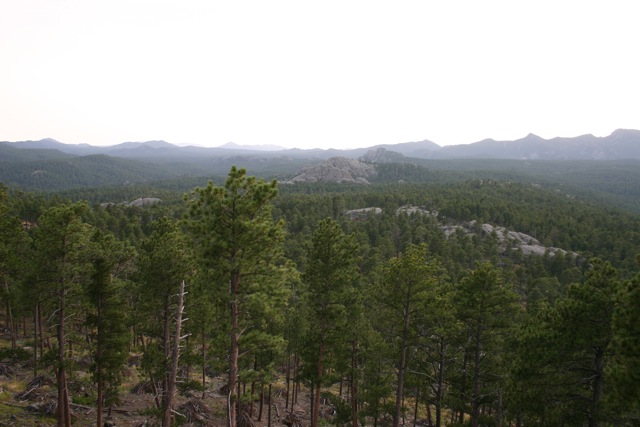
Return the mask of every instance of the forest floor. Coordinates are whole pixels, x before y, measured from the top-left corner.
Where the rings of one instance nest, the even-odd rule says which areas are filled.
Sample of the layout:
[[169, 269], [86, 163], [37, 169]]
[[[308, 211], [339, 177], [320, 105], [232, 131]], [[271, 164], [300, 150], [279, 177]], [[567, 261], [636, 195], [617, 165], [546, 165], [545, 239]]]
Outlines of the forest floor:
[[[0, 360], [0, 426], [44, 427], [56, 425], [57, 391], [55, 384], [55, 376], [52, 370], [41, 370], [35, 377], [33, 366], [29, 363]], [[205, 391], [177, 394], [175, 406], [176, 418], [182, 426], [201, 426], [224, 427], [226, 423], [226, 396], [219, 391], [226, 383], [226, 377], [207, 377]], [[136, 386], [145, 383], [138, 362], [133, 362], [127, 369], [125, 381], [121, 389], [121, 404], [113, 407], [110, 415], [105, 409], [104, 420], [109, 420], [112, 426], [121, 427], [150, 427], [159, 425], [153, 393], [147, 388], [146, 392], [135, 392]], [[91, 396], [95, 394], [87, 373], [79, 369], [72, 376], [69, 387], [72, 398], [72, 425], [81, 427], [96, 426], [96, 407]], [[285, 391], [285, 384], [272, 385], [271, 426], [283, 426], [285, 417], [292, 412], [301, 425], [309, 425], [309, 395], [302, 391], [298, 395], [298, 401], [293, 407], [293, 411], [286, 408]], [[262, 418], [258, 420], [260, 401], [254, 402], [252, 410], [253, 416], [238, 425], [244, 427], [268, 427], [268, 398], [266, 395]], [[0, 337], [0, 348], [6, 348], [9, 344], [6, 337]]]
[[[19, 367], [12, 369], [10, 376], [0, 376], [0, 426], [21, 426], [28, 427], [56, 425], [55, 410], [57, 406], [57, 393], [54, 374], [43, 372], [39, 378], [46, 378], [40, 386], [28, 385], [34, 378], [32, 367]], [[207, 378], [207, 386], [205, 391], [186, 395], [178, 393], [176, 397], [176, 418], [181, 419], [181, 425], [222, 427], [226, 426], [226, 396], [220, 393], [220, 388], [227, 382], [224, 377]], [[119, 427], [159, 426], [156, 416], [157, 412], [153, 394], [134, 392], [135, 383], [128, 381], [138, 376], [135, 372], [123, 387], [120, 405], [113, 407], [110, 416], [105, 409], [104, 420], [111, 420], [111, 425]], [[83, 389], [79, 390], [71, 383], [73, 401], [71, 405], [73, 426], [96, 426], [96, 408], [84, 394]], [[285, 408], [284, 394], [281, 387], [274, 387], [272, 391], [271, 426], [282, 426], [284, 418], [292, 411]], [[309, 396], [300, 391], [297, 403], [293, 407], [293, 411], [300, 422], [307, 426], [309, 422]], [[243, 427], [268, 427], [268, 398], [266, 398], [260, 422], [258, 420], [259, 402], [254, 402], [252, 421], [245, 420]]]

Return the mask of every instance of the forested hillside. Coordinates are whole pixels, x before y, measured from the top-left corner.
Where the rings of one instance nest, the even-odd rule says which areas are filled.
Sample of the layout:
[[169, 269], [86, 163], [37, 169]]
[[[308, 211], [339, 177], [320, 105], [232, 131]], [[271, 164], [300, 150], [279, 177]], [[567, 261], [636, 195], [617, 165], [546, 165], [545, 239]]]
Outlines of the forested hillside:
[[[527, 181], [528, 174], [550, 174], [542, 165], [479, 174], [477, 166], [451, 166], [381, 164], [373, 185], [344, 185], [328, 183], [283, 185], [253, 177], [236, 167], [211, 182], [193, 177], [156, 183], [71, 190], [53, 195], [0, 187], [0, 260], [4, 337], [0, 369], [6, 390], [13, 375], [27, 367], [31, 378], [48, 378], [52, 385], [20, 384], [0, 397], [10, 411], [0, 413], [0, 422], [24, 421], [22, 425], [71, 425], [102, 425], [108, 416], [116, 425], [132, 425], [143, 414], [149, 425], [287, 425], [456, 426], [632, 426], [640, 422], [640, 351], [637, 338], [640, 333], [640, 216], [576, 191], [573, 180], [594, 178], [611, 168], [558, 172], [566, 178], [564, 185]], [[148, 407], [117, 412], [133, 399], [133, 390], [150, 395]], [[147, 207], [123, 206], [117, 202], [155, 196], [163, 202]], [[616, 183], [636, 175], [632, 165], [621, 163]], [[25, 400], [50, 411], [27, 416]], [[537, 241], [542, 249], [538, 255], [523, 248]], [[625, 197], [637, 191], [629, 185], [620, 191]]]

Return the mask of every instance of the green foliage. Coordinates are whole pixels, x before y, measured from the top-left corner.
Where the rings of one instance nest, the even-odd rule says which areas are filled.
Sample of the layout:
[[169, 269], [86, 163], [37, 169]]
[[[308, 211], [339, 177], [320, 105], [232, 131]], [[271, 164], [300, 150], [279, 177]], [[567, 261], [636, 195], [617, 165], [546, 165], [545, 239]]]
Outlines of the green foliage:
[[[273, 381], [289, 353], [292, 367], [303, 356], [297, 379], [321, 388], [340, 382], [354, 392], [353, 400], [340, 401], [340, 420], [386, 423], [385, 417], [396, 412], [393, 395], [399, 389], [398, 370], [405, 369], [405, 393], [431, 405], [442, 423], [448, 411], [454, 411], [456, 421], [472, 412], [478, 424], [496, 423], [500, 413], [525, 425], [585, 425], [590, 417], [602, 424], [629, 425], [637, 418], [638, 346], [638, 264], [634, 261], [640, 250], [639, 216], [597, 204], [598, 198], [576, 187], [578, 177], [613, 198], [614, 190], [596, 186], [596, 180], [618, 168], [621, 174], [610, 177], [622, 197], [635, 194], [633, 163], [617, 163], [588, 170], [592, 163], [514, 163], [510, 166], [462, 160], [414, 165], [381, 165], [377, 179], [390, 183], [367, 186], [295, 184], [279, 188], [233, 167], [220, 187], [210, 184], [191, 192], [185, 204], [177, 192], [204, 182], [204, 178], [184, 177], [162, 182], [77, 190], [51, 195], [24, 193], [0, 187], [0, 295], [6, 314], [10, 305], [16, 324], [32, 319], [39, 303], [46, 331], [58, 332], [60, 302], [64, 302], [63, 359], [57, 349], [43, 356], [50, 367], [67, 369], [72, 380], [81, 354], [93, 353], [96, 361], [111, 362], [96, 355], [99, 306], [108, 309], [113, 353], [113, 384], [117, 383], [127, 337], [122, 326], [135, 330], [136, 350], [144, 350], [143, 369], [161, 387], [166, 372], [174, 294], [183, 277], [190, 280], [185, 334], [191, 334], [180, 358], [182, 369], [202, 366], [220, 372], [230, 370], [231, 342], [234, 333], [238, 352], [235, 380], [261, 385]], [[520, 248], [501, 243], [501, 234], [484, 232], [485, 223], [528, 234], [546, 245], [568, 251], [526, 256]], [[96, 203], [129, 200], [142, 196], [157, 196], [165, 202], [152, 207], [100, 206]], [[345, 210], [379, 207], [383, 213], [351, 218]], [[409, 304], [406, 332], [400, 310]], [[408, 204], [421, 209], [413, 213], [398, 209]], [[321, 371], [317, 371], [321, 344], [324, 348]], [[405, 364], [399, 362], [402, 347], [407, 349]], [[95, 206], [71, 202], [87, 199]], [[604, 261], [587, 262], [594, 254]], [[561, 176], [566, 185], [553, 184]]]
[[[226, 357], [229, 364], [229, 389], [233, 400], [238, 399], [236, 387], [242, 365], [241, 355], [254, 355], [254, 366], [258, 358], [275, 353], [284, 348], [281, 332], [284, 320], [284, 308], [288, 300], [287, 283], [293, 275], [284, 256], [284, 223], [272, 218], [272, 201], [277, 195], [277, 181], [268, 183], [246, 175], [246, 170], [232, 167], [223, 187], [218, 187], [211, 182], [204, 188], [196, 188], [187, 198], [188, 210], [184, 223], [193, 238], [198, 254], [203, 279], [209, 282], [209, 290], [216, 294], [216, 300], [229, 310], [221, 325], [230, 334]], [[228, 407], [228, 420], [232, 425], [235, 421], [235, 405]], [[261, 368], [272, 369], [272, 364], [262, 362]]]
[[640, 392], [638, 386], [640, 382], [640, 273], [624, 284], [616, 298], [616, 303], [612, 320], [612, 346], [613, 359], [607, 372], [610, 376], [616, 401], [628, 412], [634, 413], [636, 420], [640, 412], [640, 406], [636, 403], [640, 401]]
[[[504, 281], [500, 270], [489, 263], [478, 263], [475, 269], [468, 272], [467, 276], [462, 279], [455, 290], [454, 303], [458, 319], [462, 322], [465, 339], [465, 351], [468, 355], [468, 366], [462, 366], [463, 376], [461, 384], [462, 394], [469, 394], [471, 406], [471, 418], [473, 426], [479, 426], [480, 406], [486, 402], [487, 397], [501, 393], [505, 378], [504, 361], [508, 359], [505, 341], [518, 320], [519, 310], [519, 297], [512, 289], [510, 284]], [[465, 390], [465, 383], [468, 379], [471, 387], [469, 391]]]
[[106, 235], [97, 229], [92, 236], [91, 259], [94, 268], [90, 279], [86, 284], [86, 291], [91, 311], [87, 316], [86, 325], [94, 328], [94, 336], [92, 375], [99, 388], [98, 394], [99, 399], [103, 399], [106, 406], [111, 406], [119, 402], [119, 387], [123, 379], [125, 364], [128, 358], [128, 346], [130, 338], [125, 316], [123, 312], [124, 302], [121, 290], [122, 283], [117, 277], [124, 277], [133, 271], [133, 263], [135, 254], [132, 248], [121, 242], [117, 241], [113, 235]]
[[[324, 370], [331, 367], [331, 355], [338, 350], [339, 345], [346, 345], [349, 341], [345, 339], [349, 311], [356, 300], [354, 291], [359, 275], [356, 261], [357, 247], [352, 235], [346, 235], [335, 221], [328, 218], [320, 222], [313, 234], [302, 280], [305, 285], [305, 294], [309, 327], [307, 331], [305, 356], [308, 378], [315, 383], [321, 382]], [[323, 369], [317, 368], [319, 357], [328, 358], [320, 363], [326, 363]]]
[[569, 425], [594, 425], [616, 419], [616, 423], [624, 424], [634, 410], [632, 405], [616, 406], [612, 385], [607, 376], [611, 372], [609, 366], [616, 366], [614, 313], [622, 313], [624, 309], [620, 302], [620, 284], [617, 271], [607, 262], [597, 259], [592, 259], [582, 282], [572, 284], [565, 295], [552, 306], [544, 305], [536, 308], [520, 333], [519, 355], [514, 367], [513, 377], [515, 388], [516, 406], [535, 423], [554, 422]]
[[8, 348], [0, 349], [0, 361], [10, 361], [11, 363], [24, 362], [30, 359], [31, 355], [29, 351], [22, 348], [18, 348], [12, 349]]

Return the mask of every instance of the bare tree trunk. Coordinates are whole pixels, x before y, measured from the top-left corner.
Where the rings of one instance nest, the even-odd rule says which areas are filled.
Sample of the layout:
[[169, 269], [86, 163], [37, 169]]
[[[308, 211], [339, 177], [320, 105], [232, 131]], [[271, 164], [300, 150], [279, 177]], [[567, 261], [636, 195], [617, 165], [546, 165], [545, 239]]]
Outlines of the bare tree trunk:
[[183, 320], [185, 285], [184, 279], [181, 283], [178, 295], [178, 303], [176, 311], [175, 325], [175, 332], [171, 354], [171, 365], [168, 377], [168, 387], [165, 392], [165, 396], [163, 420], [162, 427], [170, 427], [171, 423], [171, 416], [173, 408], [173, 403], [176, 386], [177, 375], [180, 350], [180, 342], [183, 337], [181, 335], [181, 331]]

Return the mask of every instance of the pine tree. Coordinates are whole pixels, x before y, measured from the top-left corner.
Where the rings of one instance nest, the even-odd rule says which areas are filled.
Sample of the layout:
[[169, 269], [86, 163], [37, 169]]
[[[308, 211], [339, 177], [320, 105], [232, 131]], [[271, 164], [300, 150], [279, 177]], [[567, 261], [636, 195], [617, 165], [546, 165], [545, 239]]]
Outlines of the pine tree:
[[[613, 358], [609, 371], [611, 377], [615, 399], [619, 407], [629, 413], [635, 414], [634, 418], [638, 419], [640, 415], [640, 373], [640, 273], [624, 284], [616, 299], [617, 303], [613, 314], [612, 325], [613, 339], [612, 344]], [[637, 260], [640, 262], [640, 255]]]
[[91, 278], [85, 286], [92, 312], [87, 318], [87, 325], [94, 328], [94, 341], [93, 356], [94, 362], [92, 368], [94, 381], [97, 385], [97, 426], [102, 425], [103, 411], [103, 404], [110, 407], [119, 401], [118, 388], [122, 382], [124, 365], [128, 356], [127, 350], [129, 339], [129, 334], [124, 313], [125, 305], [120, 289], [122, 282], [118, 279], [133, 271], [134, 252], [132, 248], [116, 240], [112, 235], [96, 230], [92, 236], [91, 260], [93, 267]]
[[18, 217], [10, 210], [8, 198], [5, 187], [0, 184], [0, 295], [5, 303], [5, 308], [7, 323], [6, 325], [10, 332], [12, 349], [16, 349], [16, 326], [15, 311], [18, 294], [15, 284], [18, 284], [19, 277], [26, 267], [25, 262], [28, 245], [28, 237], [21, 225]]
[[[504, 375], [500, 360], [504, 352], [504, 341], [508, 335], [520, 310], [518, 306], [519, 297], [502, 278], [500, 270], [488, 263], [478, 263], [475, 269], [470, 271], [459, 283], [454, 298], [458, 319], [462, 322], [468, 345], [466, 349], [467, 366], [463, 368], [466, 372], [470, 372], [471, 390], [468, 400], [471, 405], [471, 425], [475, 427], [479, 426], [480, 408], [485, 401], [484, 397], [492, 395], [500, 397]], [[497, 407], [498, 414], [503, 409]]]
[[376, 290], [376, 297], [378, 305], [378, 324], [381, 329], [382, 333], [393, 347], [397, 344], [399, 348], [394, 348], [395, 359], [396, 379], [395, 408], [393, 416], [393, 427], [399, 426], [401, 421], [405, 384], [410, 351], [417, 346], [420, 326], [417, 321], [418, 313], [425, 308], [429, 299], [435, 296], [435, 288], [442, 275], [442, 269], [436, 261], [427, 259], [427, 245], [421, 245], [409, 245], [401, 256], [390, 259], [384, 269], [382, 281]]
[[348, 312], [352, 310], [356, 300], [355, 296], [356, 284], [359, 279], [357, 260], [357, 247], [353, 235], [346, 235], [335, 220], [327, 218], [321, 222], [312, 236], [310, 248], [302, 278], [306, 286], [309, 321], [304, 358], [307, 374], [314, 387], [313, 398], [312, 427], [317, 427], [319, 422], [319, 410], [321, 390], [325, 383], [327, 370], [335, 366], [334, 356], [343, 347], [351, 344], [347, 331]]
[[140, 307], [147, 314], [147, 334], [159, 340], [159, 349], [149, 344], [145, 348], [144, 366], [154, 385], [161, 380], [161, 399], [156, 398], [156, 405], [165, 412], [170, 411], [173, 400], [170, 376], [172, 348], [180, 344], [174, 340], [173, 330], [176, 310], [176, 299], [183, 281], [193, 274], [194, 267], [192, 250], [189, 239], [182, 231], [174, 220], [165, 217], [153, 222], [153, 233], [142, 245], [142, 254], [140, 259], [138, 280], [142, 282], [141, 292], [144, 297]]
[[34, 235], [34, 241], [39, 279], [46, 285], [55, 304], [52, 318], [56, 321], [57, 348], [55, 368], [58, 388], [58, 427], [70, 427], [71, 417], [69, 406], [70, 399], [67, 381], [68, 366], [66, 342], [67, 338], [66, 322], [72, 308], [69, 303], [80, 300], [80, 282], [88, 276], [90, 266], [85, 251], [89, 247], [92, 227], [84, 222], [81, 216], [89, 210], [86, 204], [79, 203], [72, 205], [62, 205], [47, 209], [39, 219], [37, 228]]
[[199, 254], [199, 260], [211, 283], [211, 292], [217, 293], [226, 304], [228, 310], [227, 327], [229, 332], [228, 361], [228, 379], [227, 426], [233, 427], [237, 426], [238, 384], [242, 341], [249, 335], [261, 334], [264, 340], [270, 334], [265, 330], [260, 331], [253, 318], [259, 314], [251, 311], [254, 304], [265, 309], [265, 304], [274, 306], [268, 309], [278, 311], [277, 306], [283, 307], [286, 302], [286, 295], [282, 291], [288, 277], [288, 269], [283, 258], [284, 224], [280, 221], [275, 221], [272, 216], [272, 202], [277, 194], [277, 185], [275, 181], [268, 183], [246, 175], [246, 170], [232, 167], [224, 186], [216, 186], [211, 182], [204, 188], [197, 188], [187, 197], [189, 208], [185, 223], [193, 238]]

